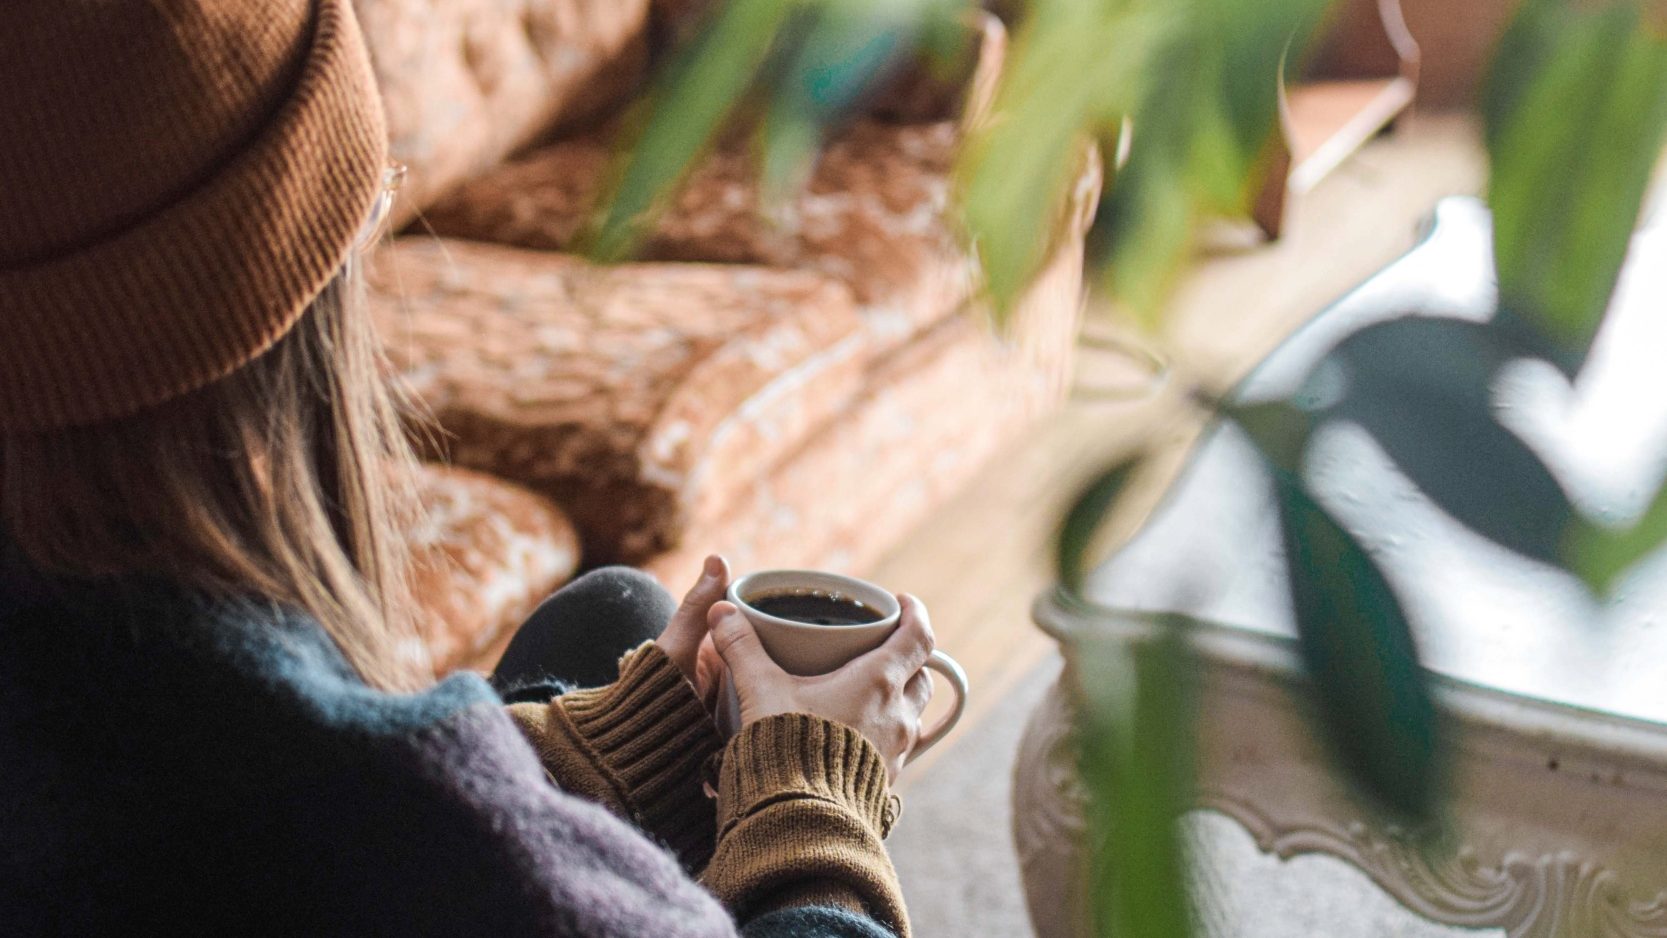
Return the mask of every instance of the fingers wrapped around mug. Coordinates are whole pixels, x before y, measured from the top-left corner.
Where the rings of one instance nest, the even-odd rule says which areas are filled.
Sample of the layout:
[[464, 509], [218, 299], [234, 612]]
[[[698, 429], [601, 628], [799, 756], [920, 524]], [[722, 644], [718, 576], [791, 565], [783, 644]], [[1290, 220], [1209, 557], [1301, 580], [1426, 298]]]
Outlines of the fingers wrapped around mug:
[[763, 680], [774, 680], [779, 676], [787, 676], [766, 652], [753, 626], [732, 602], [718, 601], [711, 606], [708, 617], [714, 647], [738, 685], [745, 687]]
[[899, 690], [903, 689], [911, 678], [924, 667], [935, 649], [935, 638], [925, 605], [916, 597], [905, 593], [897, 596], [901, 611], [898, 626], [881, 646], [857, 660], [873, 659], [869, 666], [884, 670], [885, 678]]
[[[731, 582], [727, 601], [712, 606], [712, 639], [728, 665], [736, 695], [736, 727], [777, 713], [804, 712], [845, 724], [866, 736], [881, 752], [893, 776], [910, 759], [943, 738], [965, 708], [966, 675], [949, 657], [938, 651], [927, 608], [918, 598], [839, 574], [797, 569], [752, 572]], [[951, 685], [957, 697], [947, 716], [928, 729], [921, 727], [921, 716], [933, 694], [934, 682], [925, 669], [937, 670]]]
[[935, 686], [930, 670], [923, 667], [910, 678], [905, 688], [905, 696], [914, 709], [917, 723], [924, 713], [932, 698], [935, 690]]

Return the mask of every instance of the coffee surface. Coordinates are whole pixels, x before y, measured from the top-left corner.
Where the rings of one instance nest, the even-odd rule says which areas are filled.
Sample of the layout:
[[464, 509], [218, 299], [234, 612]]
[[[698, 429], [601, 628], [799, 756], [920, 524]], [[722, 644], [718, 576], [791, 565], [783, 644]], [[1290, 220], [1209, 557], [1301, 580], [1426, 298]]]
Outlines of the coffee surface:
[[847, 626], [873, 623], [885, 618], [881, 612], [853, 598], [819, 591], [788, 591], [748, 597], [746, 602], [760, 612], [779, 618], [816, 625], [833, 626]]

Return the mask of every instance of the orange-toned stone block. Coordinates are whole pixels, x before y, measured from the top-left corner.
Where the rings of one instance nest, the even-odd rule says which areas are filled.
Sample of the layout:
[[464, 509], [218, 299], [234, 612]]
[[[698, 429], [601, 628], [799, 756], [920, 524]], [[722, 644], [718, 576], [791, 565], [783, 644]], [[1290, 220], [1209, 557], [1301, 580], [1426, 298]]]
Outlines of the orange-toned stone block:
[[[651, 561], [648, 568], [670, 586], [692, 581], [706, 552], [723, 551], [739, 571], [767, 567], [809, 567], [861, 573], [971, 479], [987, 461], [1021, 435], [1027, 426], [1062, 400], [1070, 377], [1071, 349], [1080, 315], [1082, 256], [1080, 240], [1063, 243], [1013, 310], [1010, 328], [1001, 339], [992, 334], [979, 309], [965, 310], [870, 363], [861, 393], [774, 464], [732, 474], [692, 513], [681, 546]], [[1090, 200], [1098, 193], [1092, 183], [1080, 195]]]
[[647, 264], [595, 267], [573, 257], [462, 241], [407, 238], [386, 247], [373, 264], [372, 310], [394, 363], [438, 422], [451, 461], [524, 484], [560, 502], [583, 533], [587, 562], [638, 562], [679, 543], [691, 503], [708, 491], [725, 489], [729, 477], [771, 464], [849, 400], [860, 386], [871, 347], [846, 288], [815, 273], [769, 270], [733, 265]]
[[599, 115], [623, 104], [646, 74], [648, 0], [354, 0], [384, 99], [392, 155], [407, 164], [411, 172], [396, 208], [396, 220], [406, 220], [460, 182], [481, 173], [557, 125]]
[[419, 476], [419, 492], [425, 513], [407, 534], [415, 558], [411, 578], [418, 609], [418, 630], [436, 674], [464, 665], [522, 621], [550, 593], [569, 580], [578, 565], [580, 552], [577, 534], [564, 513], [546, 498], [498, 479], [462, 469], [425, 464]]
[[[773, 217], [762, 210], [753, 160], [741, 144], [720, 148], [699, 167], [660, 218], [640, 252], [645, 259], [756, 265], [818, 272], [846, 284], [879, 334], [897, 341], [959, 309], [976, 287], [978, 271], [949, 221], [950, 171], [960, 134], [953, 121], [901, 125], [861, 120], [830, 141], [802, 192]], [[610, 135], [598, 132], [540, 148], [460, 187], [427, 214], [430, 225], [447, 236], [554, 250], [569, 249], [596, 208], [610, 160]]]

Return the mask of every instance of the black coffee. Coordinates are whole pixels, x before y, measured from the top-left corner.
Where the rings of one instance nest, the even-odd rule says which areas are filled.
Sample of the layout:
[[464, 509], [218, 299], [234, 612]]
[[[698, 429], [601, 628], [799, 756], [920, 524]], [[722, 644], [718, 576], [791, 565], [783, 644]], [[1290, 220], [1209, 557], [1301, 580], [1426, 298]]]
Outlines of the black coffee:
[[885, 618], [882, 613], [859, 601], [845, 596], [817, 591], [788, 591], [747, 598], [748, 604], [760, 612], [779, 618], [810, 624], [830, 626], [846, 626], [873, 623]]

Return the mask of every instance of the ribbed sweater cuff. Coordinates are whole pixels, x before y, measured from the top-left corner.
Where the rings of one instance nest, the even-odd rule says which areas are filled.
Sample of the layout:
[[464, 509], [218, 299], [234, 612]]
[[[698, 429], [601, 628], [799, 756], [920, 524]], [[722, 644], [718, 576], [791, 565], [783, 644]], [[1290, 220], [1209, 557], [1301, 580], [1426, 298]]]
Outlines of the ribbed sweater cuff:
[[730, 740], [719, 770], [719, 838], [723, 837], [735, 824], [773, 803], [790, 798], [811, 797], [829, 801], [849, 809], [883, 840], [898, 815], [896, 800], [889, 797], [886, 767], [879, 751], [854, 728], [800, 712], [773, 716], [748, 724]]
[[704, 788], [702, 767], [723, 743], [713, 721], [678, 667], [651, 641], [628, 654], [621, 662], [619, 681], [604, 687], [567, 693], [553, 702], [641, 827], [657, 836], [682, 857], [703, 856], [711, 849], [714, 811]]

